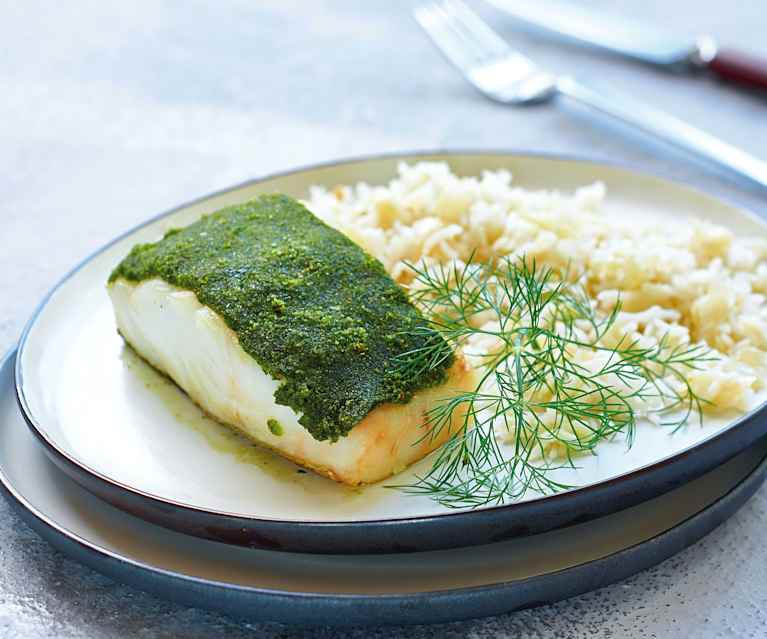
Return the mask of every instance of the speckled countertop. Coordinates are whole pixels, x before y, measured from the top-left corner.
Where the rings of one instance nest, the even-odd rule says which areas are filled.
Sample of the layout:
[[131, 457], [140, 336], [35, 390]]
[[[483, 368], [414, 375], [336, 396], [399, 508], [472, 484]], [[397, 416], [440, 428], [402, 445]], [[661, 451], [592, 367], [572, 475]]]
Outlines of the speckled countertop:
[[[767, 194], [732, 183], [645, 139], [566, 103], [514, 110], [485, 102], [469, 89], [428, 44], [409, 16], [410, 1], [241, 1], [223, 3], [138, 1], [53, 3], [30, 0], [0, 4], [0, 349], [11, 348], [34, 305], [65, 270], [120, 231], [181, 201], [263, 173], [342, 156], [418, 148], [512, 148], [585, 154], [630, 162], [694, 182], [757, 210], [767, 208]], [[111, 581], [64, 558], [36, 536], [0, 501], [0, 637], [144, 638], [293, 637], [589, 637], [762, 637], [767, 626], [767, 547], [763, 542], [767, 521], [767, 488], [763, 488], [738, 514], [698, 544], [656, 568], [614, 586], [552, 606], [488, 619], [439, 626], [341, 631], [252, 624], [170, 604]], [[700, 78], [670, 75], [592, 52], [551, 44], [513, 30], [501, 16], [499, 27], [541, 63], [642, 97], [762, 157], [767, 157], [767, 100]], [[602, 5], [696, 32], [715, 32], [723, 40], [767, 54], [764, 3], [753, 0], [733, 0], [725, 5], [688, 0], [591, 0]]]

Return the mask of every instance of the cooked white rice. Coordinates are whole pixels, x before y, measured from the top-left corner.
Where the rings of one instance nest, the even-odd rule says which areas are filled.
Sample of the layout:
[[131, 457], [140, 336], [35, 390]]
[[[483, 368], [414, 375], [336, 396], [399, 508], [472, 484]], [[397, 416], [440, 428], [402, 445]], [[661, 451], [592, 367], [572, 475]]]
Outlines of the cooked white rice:
[[[619, 315], [613, 337], [625, 336], [650, 346], [666, 335], [676, 343], [706, 342], [720, 358], [691, 373], [688, 379], [696, 393], [713, 403], [708, 410], [749, 409], [762, 385], [767, 362], [767, 240], [735, 237], [728, 229], [698, 219], [651, 221], [625, 220], [604, 214], [605, 185], [597, 182], [568, 194], [551, 191], [530, 191], [515, 187], [508, 170], [487, 171], [478, 177], [457, 177], [446, 163], [420, 162], [412, 165], [400, 164], [397, 177], [383, 187], [363, 183], [332, 188], [312, 187], [307, 205], [317, 216], [351, 237], [382, 261], [394, 279], [406, 285], [412, 281], [412, 271], [404, 262], [434, 264], [467, 260], [474, 251], [477, 259], [526, 256], [554, 268], [569, 268], [583, 274], [583, 283], [600, 311], [608, 312], [620, 295], [623, 310]], [[472, 347], [479, 351], [490, 346], [477, 342]]]

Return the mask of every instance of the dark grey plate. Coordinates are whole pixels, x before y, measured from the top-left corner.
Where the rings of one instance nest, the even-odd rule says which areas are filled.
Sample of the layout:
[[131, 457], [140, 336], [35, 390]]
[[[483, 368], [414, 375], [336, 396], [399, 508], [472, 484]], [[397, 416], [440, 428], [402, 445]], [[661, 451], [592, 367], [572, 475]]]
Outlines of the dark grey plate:
[[311, 555], [247, 549], [191, 537], [143, 522], [100, 501], [68, 479], [47, 459], [19, 415], [12, 386], [13, 356], [0, 363], [0, 489], [27, 523], [61, 552], [115, 579], [175, 601], [251, 619], [300, 624], [370, 625], [442, 622], [497, 614], [552, 602], [598, 588], [652, 566], [698, 540], [736, 511], [759, 487], [767, 474], [767, 441], [763, 441], [722, 466], [677, 489], [638, 506], [571, 528], [486, 546], [403, 555]]
[[[16, 375], [17, 395], [30, 428], [56, 465], [92, 493], [126, 511], [157, 524], [195, 536], [247, 547], [313, 553], [374, 553], [411, 552], [497, 542], [582, 523], [636, 505], [689, 482], [750, 447], [767, 432], [767, 417], [762, 407], [740, 418], [726, 429], [714, 435], [702, 434], [697, 442], [677, 452], [668, 449], [674, 442], [650, 445], [647, 458], [617, 477], [548, 497], [468, 512], [427, 513], [411, 517], [398, 508], [385, 517], [351, 520], [279, 518], [260, 515], [253, 499], [254, 510], [217, 510], [138, 487], [83, 458], [80, 450], [69, 446], [67, 434], [57, 427], [57, 414], [46, 398], [55, 395], [55, 385], [38, 376], [45, 362], [58, 364], [54, 348], [79, 334], [52, 339], [50, 334], [68, 318], [67, 326], [81, 326], [83, 316], [91, 312], [90, 300], [99, 299], [94, 309], [106, 316], [108, 301], [102, 291], [107, 273], [138, 236], [156, 236], [168, 216], [176, 222], [269, 189], [302, 196], [310, 184], [348, 182], [360, 179], [378, 183], [392, 175], [399, 160], [448, 159], [458, 172], [475, 175], [485, 168], [509, 168], [520, 184], [534, 189], [553, 185], [567, 190], [594, 179], [602, 179], [622, 203], [631, 203], [638, 212], [659, 206], [686, 215], [702, 215], [721, 224], [730, 221], [743, 233], [764, 233], [764, 224], [748, 213], [682, 185], [620, 167], [571, 158], [487, 151], [483, 152], [419, 153], [363, 158], [315, 166], [257, 180], [208, 196], [162, 215], [108, 244], [66, 276], [40, 305], [21, 337]], [[85, 402], [96, 389], [78, 386], [78, 398]], [[109, 413], [98, 416], [94, 427], [109, 427]], [[80, 379], [78, 368], [68, 370], [68, 379]], [[81, 364], [76, 352], [61, 360]], [[94, 360], [89, 365], [92, 371], [108, 364]], [[644, 446], [641, 434], [632, 452]], [[205, 449], [197, 461], [208, 459]], [[118, 456], [124, 450], [115, 445]]]

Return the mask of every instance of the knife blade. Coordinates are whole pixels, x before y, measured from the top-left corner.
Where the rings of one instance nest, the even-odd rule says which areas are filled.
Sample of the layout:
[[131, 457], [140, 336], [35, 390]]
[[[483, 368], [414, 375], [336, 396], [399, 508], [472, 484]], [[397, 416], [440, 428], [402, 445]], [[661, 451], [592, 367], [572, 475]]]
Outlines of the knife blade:
[[708, 35], [695, 36], [671, 33], [634, 18], [629, 19], [601, 10], [558, 0], [486, 0], [491, 4], [529, 25], [571, 41], [592, 46], [629, 57], [642, 62], [673, 69], [691, 71], [705, 67], [722, 78], [752, 87], [767, 89], [767, 60], [730, 48], [720, 49], [714, 39]]

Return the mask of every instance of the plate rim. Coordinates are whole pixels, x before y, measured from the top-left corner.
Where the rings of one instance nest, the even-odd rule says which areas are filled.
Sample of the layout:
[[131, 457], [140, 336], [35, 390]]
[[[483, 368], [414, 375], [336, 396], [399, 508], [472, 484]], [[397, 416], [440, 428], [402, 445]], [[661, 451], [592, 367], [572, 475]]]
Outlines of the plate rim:
[[[62, 276], [41, 300], [25, 325], [15, 352], [14, 383], [17, 400], [24, 420], [52, 459], [70, 475], [83, 473], [90, 479], [102, 484], [104, 490], [128, 492], [134, 498], [196, 514], [241, 521], [320, 528], [368, 528], [474, 518], [479, 513], [489, 516], [495, 513], [523, 512], [545, 503], [550, 506], [564, 502], [587, 498], [591, 495], [631, 480], [635, 481], [666, 466], [689, 458], [691, 454], [721, 443], [766, 411], [767, 401], [733, 421], [723, 430], [674, 454], [604, 481], [525, 501], [483, 507], [479, 509], [450, 511], [425, 515], [359, 520], [312, 520], [266, 517], [213, 509], [177, 501], [136, 488], [95, 470], [59, 446], [46, 432], [28, 405], [24, 389], [23, 353], [30, 335], [40, 315], [54, 294], [91, 261], [117, 243], [148, 225], [189, 207], [235, 190], [274, 179], [314, 170], [371, 161], [416, 158], [424, 156], [430, 161], [449, 161], [452, 156], [491, 156], [573, 162], [616, 169], [653, 179], [715, 200], [763, 223], [764, 219], [749, 208], [682, 180], [671, 179], [658, 173], [637, 168], [629, 163], [573, 154], [490, 148], [486, 149], [442, 149], [398, 151], [347, 157], [292, 168], [249, 179], [198, 197], [157, 214], [120, 234], [88, 255]], [[739, 452], [742, 448], [718, 456], [718, 463], [722, 463]]]
[[[708, 505], [676, 524], [641, 541], [599, 558], [534, 576], [490, 584], [406, 593], [363, 594], [292, 591], [238, 584], [195, 576], [155, 566], [148, 562], [128, 557], [86, 538], [58, 522], [29, 501], [16, 487], [0, 463], [0, 492], [23, 520], [51, 545], [69, 555], [73, 555], [72, 546], [82, 554], [74, 557], [90, 568], [161, 597], [187, 605], [197, 605], [181, 592], [169, 589], [182, 587], [202, 589], [212, 605], [203, 607], [225, 613], [232, 613], [238, 604], [223, 597], [216, 601], [210, 595], [232, 592], [257, 598], [261, 601], [254, 610], [262, 621], [277, 621], [282, 623], [348, 625], [439, 623], [509, 612], [551, 603], [609, 585], [658, 564], [695, 543], [711, 532], [744, 505], [763, 483], [767, 470], [767, 454], [749, 472]], [[530, 601], [502, 610], [502, 603], [490, 604], [491, 613], [476, 607], [476, 601], [493, 594], [500, 596], [515, 588], [530, 588], [552, 579], [579, 583], [575, 588], [557, 587], [555, 598]], [[351, 617], [325, 618], [323, 610], [328, 606], [353, 611]], [[442, 613], [434, 604], [449, 606], [455, 602], [466, 612], [456, 615]], [[14, 346], [0, 358], [0, 371], [18, 354]], [[297, 603], [310, 606], [291, 616], [282, 616]], [[590, 572], [592, 581], [573, 579], [573, 572]], [[426, 620], [418, 614], [422, 604], [427, 604]], [[277, 615], [262, 617], [276, 603]], [[642, 554], [641, 550], [652, 546], [652, 550]], [[389, 617], [396, 610], [401, 617]]]

